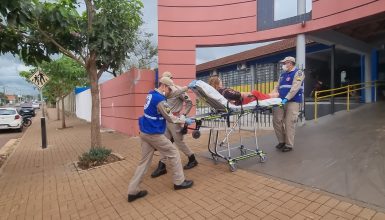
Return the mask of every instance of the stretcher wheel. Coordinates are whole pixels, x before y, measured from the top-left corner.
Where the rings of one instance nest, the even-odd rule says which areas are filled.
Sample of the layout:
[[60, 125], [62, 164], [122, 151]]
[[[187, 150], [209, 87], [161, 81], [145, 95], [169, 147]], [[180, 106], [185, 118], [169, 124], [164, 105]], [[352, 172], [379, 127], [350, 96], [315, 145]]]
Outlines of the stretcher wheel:
[[211, 154], [212, 158], [214, 162], [214, 164], [217, 164], [218, 162], [218, 157], [213, 154]]
[[267, 157], [265, 156], [260, 156], [260, 161], [261, 163], [265, 163], [267, 159]]
[[260, 162], [262, 163], [266, 162], [267, 158], [265, 153], [261, 150], [257, 150], [257, 156], [258, 154], [260, 158]]
[[231, 172], [235, 172], [237, 169], [236, 163], [234, 162], [229, 162], [230, 170]]
[[192, 136], [195, 140], [196, 139], [200, 138], [201, 134], [200, 131], [194, 131], [192, 132]]
[[244, 146], [242, 145], [240, 146], [240, 150], [241, 156], [248, 154], [247, 153], [247, 152]]

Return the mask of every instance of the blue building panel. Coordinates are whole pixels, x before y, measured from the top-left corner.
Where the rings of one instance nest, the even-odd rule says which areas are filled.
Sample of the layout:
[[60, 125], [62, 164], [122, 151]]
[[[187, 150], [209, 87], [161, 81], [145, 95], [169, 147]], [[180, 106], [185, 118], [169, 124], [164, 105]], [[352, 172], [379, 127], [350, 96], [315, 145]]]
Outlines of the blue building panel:
[[89, 89], [91, 87], [88, 86], [86, 87], [76, 87], [74, 91], [75, 93], [75, 95], [85, 91]]

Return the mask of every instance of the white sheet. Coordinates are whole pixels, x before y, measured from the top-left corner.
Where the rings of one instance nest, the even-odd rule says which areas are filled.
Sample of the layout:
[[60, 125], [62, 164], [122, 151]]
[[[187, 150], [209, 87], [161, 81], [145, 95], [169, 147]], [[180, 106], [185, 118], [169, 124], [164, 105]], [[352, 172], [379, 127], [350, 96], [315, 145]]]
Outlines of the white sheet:
[[[235, 111], [239, 111], [242, 107], [245, 110], [255, 109], [257, 105], [257, 101], [254, 101], [246, 105], [241, 106], [237, 106], [227, 102], [229, 101], [223, 96], [214, 88], [208, 84], [203, 81], [199, 80], [197, 80], [192, 82], [189, 86], [190, 89], [200, 98], [204, 100], [213, 108], [217, 110], [221, 110], [225, 109], [227, 105], [231, 110]], [[262, 107], [266, 107], [274, 105], [278, 105], [281, 104], [282, 99], [280, 98], [270, 98], [272, 99], [267, 99], [258, 101], [258, 106]], [[218, 109], [218, 107], [222, 108]]]

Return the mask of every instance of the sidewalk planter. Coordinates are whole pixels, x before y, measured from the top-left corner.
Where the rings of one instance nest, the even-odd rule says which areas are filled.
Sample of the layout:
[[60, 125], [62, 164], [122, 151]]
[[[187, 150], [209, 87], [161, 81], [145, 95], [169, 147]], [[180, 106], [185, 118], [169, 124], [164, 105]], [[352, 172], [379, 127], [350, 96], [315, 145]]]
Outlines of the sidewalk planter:
[[79, 161], [75, 163], [75, 165], [78, 171], [81, 170], [86, 170], [91, 169], [108, 164], [118, 161], [122, 160], [123, 158], [122, 157], [115, 154], [113, 154], [111, 149], [101, 148], [93, 148], [86, 152], [79, 156]]

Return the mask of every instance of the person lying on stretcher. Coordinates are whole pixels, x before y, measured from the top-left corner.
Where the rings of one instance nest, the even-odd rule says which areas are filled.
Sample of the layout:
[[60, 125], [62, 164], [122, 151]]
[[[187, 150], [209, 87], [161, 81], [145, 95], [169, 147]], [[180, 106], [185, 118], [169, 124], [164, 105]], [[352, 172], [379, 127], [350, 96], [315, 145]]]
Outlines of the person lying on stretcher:
[[280, 97], [278, 92], [273, 92], [266, 94], [263, 93], [257, 90], [254, 90], [250, 92], [239, 92], [232, 89], [223, 87], [221, 79], [217, 76], [211, 76], [209, 79], [208, 84], [212, 86], [214, 88], [222, 95], [231, 103], [235, 105], [244, 105], [256, 100], [263, 100], [272, 98], [276, 98]]

